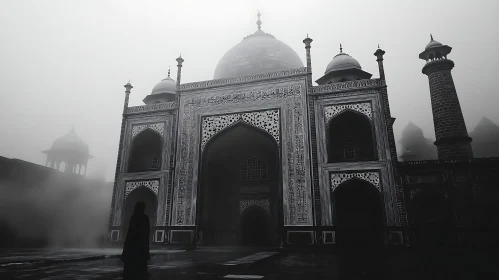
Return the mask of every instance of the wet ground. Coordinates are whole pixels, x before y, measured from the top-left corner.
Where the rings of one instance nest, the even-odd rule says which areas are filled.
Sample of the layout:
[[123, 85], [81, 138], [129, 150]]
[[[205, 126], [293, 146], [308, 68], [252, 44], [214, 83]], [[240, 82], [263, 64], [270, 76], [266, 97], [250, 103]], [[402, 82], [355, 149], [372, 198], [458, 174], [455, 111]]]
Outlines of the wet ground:
[[[192, 251], [173, 250], [156, 252], [149, 263], [149, 279], [309, 279], [339, 279], [338, 271], [341, 261], [339, 255], [333, 251], [304, 251], [276, 249], [240, 248], [205, 248]], [[359, 271], [357, 279], [492, 279], [499, 279], [497, 270], [491, 271], [489, 266], [473, 263], [468, 259], [464, 259], [454, 254], [435, 255], [431, 258], [418, 256], [405, 250], [379, 253], [379, 266], [383, 273], [382, 277], [370, 278]], [[123, 265], [116, 256], [95, 260], [79, 260], [72, 262], [47, 263], [41, 264], [28, 263], [13, 265], [6, 265], [0, 266], [0, 279], [121, 279]], [[428, 274], [430, 267], [438, 268], [434, 274]]]

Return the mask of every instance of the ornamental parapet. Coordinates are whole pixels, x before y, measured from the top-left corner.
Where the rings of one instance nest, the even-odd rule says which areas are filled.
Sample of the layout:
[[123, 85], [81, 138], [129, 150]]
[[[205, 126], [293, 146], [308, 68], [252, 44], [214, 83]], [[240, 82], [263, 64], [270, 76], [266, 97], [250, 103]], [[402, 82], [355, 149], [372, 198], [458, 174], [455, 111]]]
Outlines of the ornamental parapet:
[[295, 69], [284, 70], [266, 73], [226, 78], [205, 81], [197, 82], [182, 84], [180, 86], [180, 91], [187, 91], [205, 88], [217, 87], [222, 86], [238, 84], [251, 82], [265, 80], [281, 78], [297, 76], [303, 75], [308, 73], [307, 67], [303, 67]]
[[128, 107], [126, 111], [126, 114], [137, 114], [149, 112], [167, 111], [177, 109], [177, 102], [166, 102], [164, 103], [160, 103], [148, 105], [136, 106], [132, 107]]
[[499, 157], [493, 157], [489, 158], [480, 158], [457, 160], [428, 160], [414, 161], [396, 162], [400, 169], [416, 169], [434, 167], [438, 167], [438, 169], [454, 168], [459, 167], [472, 167], [489, 169], [490, 168], [499, 168]]
[[385, 86], [385, 82], [380, 79], [361, 79], [363, 80], [358, 80], [342, 82], [316, 86], [312, 87], [310, 91], [311, 94], [321, 94], [330, 93], [341, 92], [360, 89], [373, 88]]

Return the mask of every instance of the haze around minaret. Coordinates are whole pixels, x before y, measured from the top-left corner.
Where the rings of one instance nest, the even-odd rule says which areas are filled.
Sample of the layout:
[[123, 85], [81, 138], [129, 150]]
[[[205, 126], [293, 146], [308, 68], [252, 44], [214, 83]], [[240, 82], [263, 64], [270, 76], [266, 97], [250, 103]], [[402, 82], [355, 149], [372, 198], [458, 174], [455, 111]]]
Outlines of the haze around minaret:
[[499, 125], [498, 92], [499, 53], [495, 50], [499, 42], [499, 30], [496, 13], [499, 9], [499, 1], [397, 1], [393, 0], [377, 1], [291, 1], [158, 1], [100, 1], [26, 0], [22, 1], [3, 1], [0, 11], [0, 33], [2, 37], [0, 48], [0, 82], [2, 89], [0, 108], [0, 128], [2, 132], [0, 156], [16, 158], [44, 165], [46, 156], [41, 152], [47, 150], [54, 140], [69, 132], [74, 125], [76, 133], [86, 141], [94, 158], [89, 161], [87, 175], [112, 181], [114, 177], [124, 97], [124, 85], [130, 78], [134, 88], [130, 96], [130, 106], [143, 105], [142, 101], [159, 81], [166, 78], [170, 66], [172, 79], [176, 80], [176, 59], [181, 52], [183, 60], [182, 83], [212, 79], [215, 68], [224, 54], [246, 36], [257, 31], [258, 9], [261, 14], [261, 29], [290, 46], [306, 64], [303, 40], [308, 34], [312, 39], [311, 52], [314, 81], [321, 77], [332, 58], [339, 53], [339, 45], [375, 78], [379, 76], [374, 52], [378, 44], [385, 51], [384, 64], [392, 115], [397, 118], [394, 127], [397, 144], [405, 126], [411, 121], [422, 129], [426, 138], [435, 139], [427, 77], [420, 72], [425, 62], [418, 58], [432, 35], [436, 40], [453, 48], [449, 58], [456, 63], [452, 73], [468, 131], [472, 131], [484, 116]]

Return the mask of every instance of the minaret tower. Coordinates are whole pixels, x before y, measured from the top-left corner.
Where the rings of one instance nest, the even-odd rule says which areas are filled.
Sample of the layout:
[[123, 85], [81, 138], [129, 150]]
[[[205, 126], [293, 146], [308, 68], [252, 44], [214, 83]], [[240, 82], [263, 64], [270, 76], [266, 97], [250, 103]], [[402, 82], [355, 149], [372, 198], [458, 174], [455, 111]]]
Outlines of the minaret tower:
[[426, 63], [421, 72], [428, 76], [436, 141], [433, 143], [437, 146], [439, 159], [449, 160], [468, 159], [473, 158], [473, 152], [470, 144], [472, 140], [468, 135], [465, 123], [453, 80], [451, 70], [454, 66], [454, 62], [448, 59], [447, 56], [452, 50], [451, 46], [444, 45], [434, 40], [431, 34], [431, 40], [427, 45], [424, 52], [420, 53], [419, 58], [425, 60]]

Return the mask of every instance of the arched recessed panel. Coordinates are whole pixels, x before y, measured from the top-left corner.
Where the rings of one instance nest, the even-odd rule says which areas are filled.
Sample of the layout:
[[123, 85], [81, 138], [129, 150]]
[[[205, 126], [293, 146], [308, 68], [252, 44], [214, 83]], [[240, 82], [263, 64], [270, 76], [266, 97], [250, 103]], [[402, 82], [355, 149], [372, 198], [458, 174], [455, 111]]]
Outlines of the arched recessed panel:
[[382, 202], [380, 193], [375, 186], [366, 181], [354, 178], [340, 184], [332, 193], [334, 212], [334, 219], [337, 230], [336, 237], [337, 245], [345, 247], [376, 247], [384, 244], [384, 219]]
[[[207, 143], [202, 155], [202, 163], [200, 167], [200, 175], [198, 207], [197, 217], [199, 226], [203, 233], [203, 245], [240, 245], [242, 241], [242, 212], [247, 208], [257, 205], [267, 210], [265, 213], [267, 221], [274, 221], [269, 225], [275, 233], [279, 231], [277, 221], [283, 220], [277, 215], [283, 215], [275, 211], [270, 210], [280, 208], [272, 205], [278, 205], [280, 195], [279, 178], [280, 170], [278, 146], [274, 138], [265, 131], [242, 123], [239, 123], [224, 130], [216, 135]], [[258, 187], [265, 187], [269, 191], [263, 194], [266, 198], [250, 199], [251, 195], [241, 191], [243, 186], [247, 187], [248, 183], [242, 175], [241, 169], [253, 161], [250, 159], [256, 159], [260, 163], [265, 162], [267, 170], [267, 180], [258, 180]], [[273, 240], [277, 245], [279, 240]]]
[[128, 172], [132, 173], [135, 172], [139, 172], [159, 170], [161, 168], [162, 142], [162, 137], [155, 131], [151, 129], [146, 129], [138, 134], [133, 140], [132, 145], [130, 156]]
[[327, 140], [328, 162], [363, 161], [377, 160], [377, 151], [372, 124], [368, 117], [355, 111], [349, 109], [341, 112], [339, 115], [335, 115], [329, 122], [327, 133]]
[[126, 236], [128, 231], [130, 220], [133, 214], [136, 203], [140, 202], [144, 202], [146, 204], [145, 213], [149, 218], [150, 230], [150, 240], [152, 240], [154, 230], [153, 230], [156, 223], [157, 203], [157, 197], [153, 191], [148, 188], [144, 186], [140, 186], [132, 191], [126, 198], [124, 204], [124, 214], [122, 217], [122, 234], [119, 235], [123, 242], [126, 238]]

